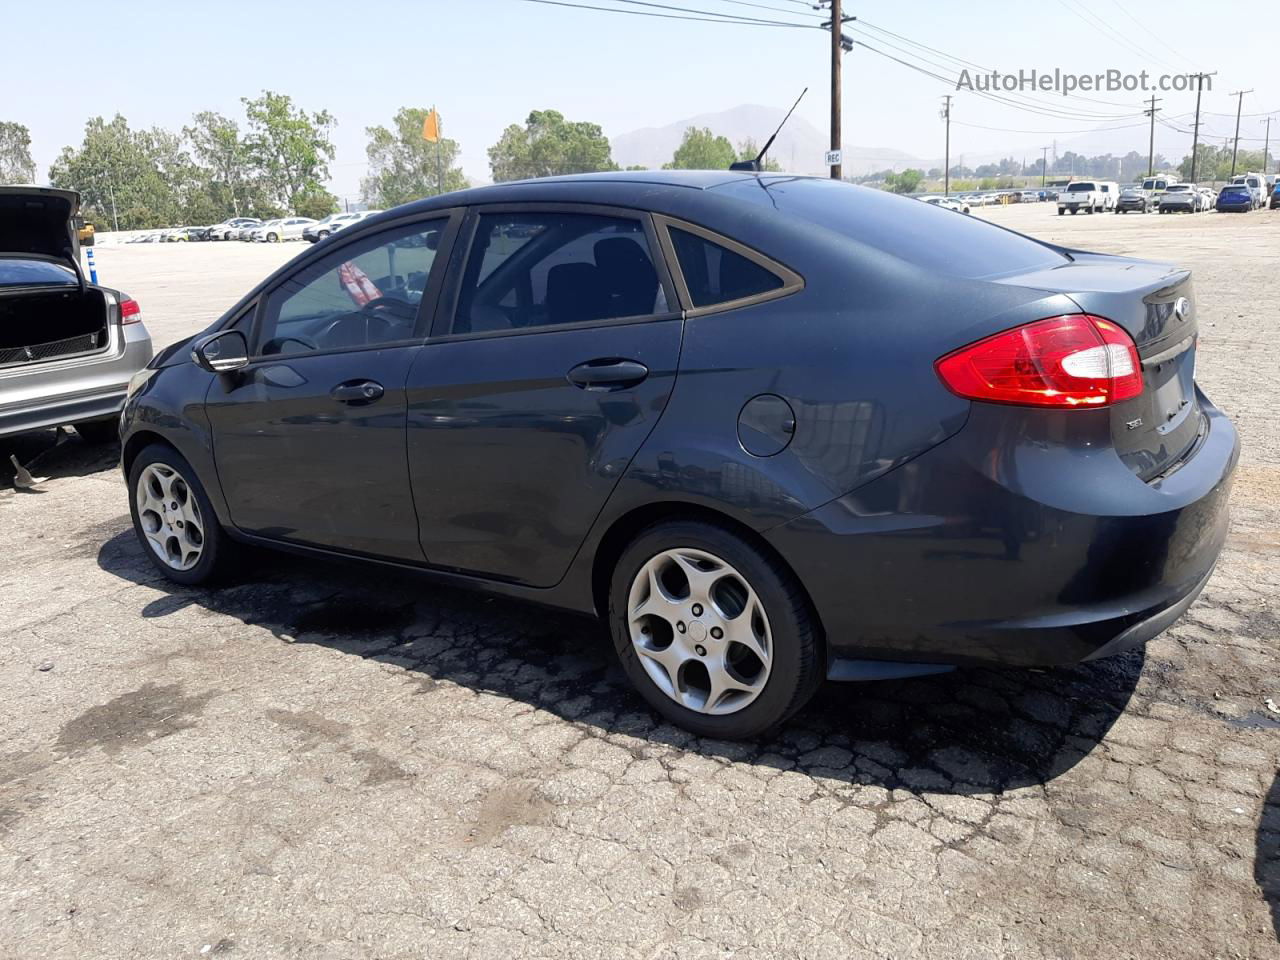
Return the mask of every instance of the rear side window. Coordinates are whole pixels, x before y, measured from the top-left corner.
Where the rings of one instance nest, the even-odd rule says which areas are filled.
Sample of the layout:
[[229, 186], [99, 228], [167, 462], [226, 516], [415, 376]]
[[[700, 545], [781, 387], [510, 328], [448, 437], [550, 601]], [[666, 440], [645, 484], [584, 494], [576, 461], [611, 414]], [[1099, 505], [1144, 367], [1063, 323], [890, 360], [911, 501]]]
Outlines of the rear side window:
[[669, 232], [693, 307], [705, 307], [761, 295], [781, 288], [784, 284], [783, 279], [757, 263], [712, 241], [676, 227], [670, 227]]

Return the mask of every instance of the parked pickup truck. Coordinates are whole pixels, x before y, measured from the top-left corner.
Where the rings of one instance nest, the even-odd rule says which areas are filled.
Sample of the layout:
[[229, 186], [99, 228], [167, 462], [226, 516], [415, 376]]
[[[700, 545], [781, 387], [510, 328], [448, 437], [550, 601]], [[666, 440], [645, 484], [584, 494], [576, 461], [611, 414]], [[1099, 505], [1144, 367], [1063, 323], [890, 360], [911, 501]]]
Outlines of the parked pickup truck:
[[1068, 211], [1073, 215], [1082, 210], [1092, 213], [1105, 210], [1108, 206], [1097, 182], [1093, 181], [1078, 181], [1069, 184], [1066, 188], [1059, 191], [1058, 200], [1058, 214], [1061, 215]]

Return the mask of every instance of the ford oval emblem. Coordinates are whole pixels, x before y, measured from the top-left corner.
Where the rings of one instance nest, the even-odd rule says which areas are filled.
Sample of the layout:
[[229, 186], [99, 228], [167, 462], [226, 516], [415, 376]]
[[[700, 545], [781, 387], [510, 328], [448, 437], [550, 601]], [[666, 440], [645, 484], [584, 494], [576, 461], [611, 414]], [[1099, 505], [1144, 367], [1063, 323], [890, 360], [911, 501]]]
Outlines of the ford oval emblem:
[[1188, 298], [1184, 297], [1179, 297], [1174, 304], [1174, 313], [1176, 318], [1180, 321], [1185, 321], [1190, 313], [1191, 309], [1191, 304]]

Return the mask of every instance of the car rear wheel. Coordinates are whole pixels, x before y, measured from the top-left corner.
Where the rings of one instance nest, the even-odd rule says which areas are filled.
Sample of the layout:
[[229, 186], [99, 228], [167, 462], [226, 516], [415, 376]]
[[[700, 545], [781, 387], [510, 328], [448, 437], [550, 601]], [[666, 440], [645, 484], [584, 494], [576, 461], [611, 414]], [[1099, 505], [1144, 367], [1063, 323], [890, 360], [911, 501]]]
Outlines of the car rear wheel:
[[268, 233], [266, 237], [267, 241], [273, 243], [278, 241], [278, 236], [274, 233]]
[[145, 552], [152, 562], [167, 578], [183, 584], [194, 585], [210, 582], [224, 571], [234, 547], [219, 522], [205, 491], [190, 464], [171, 447], [154, 444], [142, 450], [130, 467], [129, 480], [131, 514], [136, 535]]
[[698, 520], [657, 524], [640, 534], [625, 551], [614, 570], [610, 593], [609, 618], [616, 651], [629, 678], [652, 708], [674, 723], [698, 735], [729, 739], [755, 738], [775, 730], [809, 700], [822, 680], [822, 650], [816, 618], [796, 578], [777, 560], [724, 529]]

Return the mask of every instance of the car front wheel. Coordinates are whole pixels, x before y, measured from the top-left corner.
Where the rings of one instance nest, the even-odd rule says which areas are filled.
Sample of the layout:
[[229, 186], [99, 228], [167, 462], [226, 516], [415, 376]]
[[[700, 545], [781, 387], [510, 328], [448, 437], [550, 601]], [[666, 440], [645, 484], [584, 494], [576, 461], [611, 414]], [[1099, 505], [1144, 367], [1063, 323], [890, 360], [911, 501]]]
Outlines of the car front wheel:
[[615, 647], [626, 674], [652, 708], [672, 722], [700, 736], [738, 740], [765, 735], [781, 725], [810, 699], [823, 678], [822, 646], [816, 619], [800, 585], [782, 563], [721, 527], [697, 521], [659, 523], [640, 534], [625, 551], [614, 571], [610, 593], [609, 616]]
[[156, 567], [168, 578], [182, 584], [195, 585], [212, 581], [224, 571], [234, 547], [219, 522], [204, 488], [189, 463], [171, 447], [155, 443], [139, 453], [129, 470], [130, 507], [135, 532], [144, 551]]
[[278, 236], [274, 233], [270, 233], [266, 235], [266, 240], [273, 243], [278, 241]]

